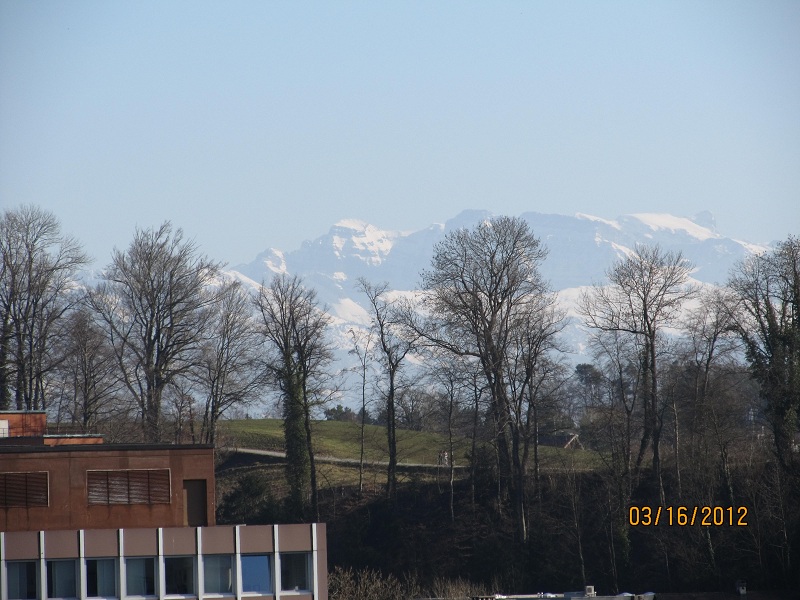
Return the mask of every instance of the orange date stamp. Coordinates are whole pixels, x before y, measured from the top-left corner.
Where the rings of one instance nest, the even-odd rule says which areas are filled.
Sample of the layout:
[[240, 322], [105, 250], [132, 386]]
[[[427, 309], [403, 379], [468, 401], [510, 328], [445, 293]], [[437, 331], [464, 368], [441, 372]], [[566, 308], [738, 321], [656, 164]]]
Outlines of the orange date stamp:
[[629, 511], [629, 525], [636, 527], [641, 526], [647, 527], [664, 525], [669, 526], [692, 526], [697, 525], [705, 527], [718, 526], [747, 526], [748, 509], [744, 506], [734, 507], [710, 506], [630, 506]]

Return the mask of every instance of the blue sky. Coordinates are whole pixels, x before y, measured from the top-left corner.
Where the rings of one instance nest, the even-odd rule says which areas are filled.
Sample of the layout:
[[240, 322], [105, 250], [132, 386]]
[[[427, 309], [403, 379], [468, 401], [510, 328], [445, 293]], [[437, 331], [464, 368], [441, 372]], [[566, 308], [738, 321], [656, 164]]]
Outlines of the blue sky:
[[800, 233], [800, 1], [544, 2], [269, 2], [0, 0], [0, 206], [34, 203], [53, 211], [101, 265], [107, 263], [112, 247], [126, 248], [135, 228], [172, 220], [214, 258], [237, 265], [269, 246], [291, 250], [342, 218], [360, 218], [387, 229], [414, 229], [443, 221], [465, 208], [485, 208], [502, 214], [584, 212], [610, 218], [631, 212], [714, 213], [720, 232], [749, 241], [769, 241]]

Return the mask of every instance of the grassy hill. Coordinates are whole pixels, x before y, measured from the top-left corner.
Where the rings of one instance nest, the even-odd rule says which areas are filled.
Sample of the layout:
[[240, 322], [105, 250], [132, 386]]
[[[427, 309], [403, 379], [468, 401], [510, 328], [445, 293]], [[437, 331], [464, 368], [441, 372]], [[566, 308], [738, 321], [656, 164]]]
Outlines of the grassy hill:
[[[228, 420], [221, 423], [222, 435], [235, 447], [279, 451], [283, 451], [284, 439], [281, 419], [247, 419], [245, 420]], [[316, 421], [313, 425], [315, 452], [319, 457], [328, 456], [343, 459], [358, 460], [360, 455], [360, 424], [336, 421]], [[447, 436], [435, 433], [405, 430], [397, 430], [398, 452], [398, 460], [402, 463], [437, 465], [439, 451], [448, 450]], [[364, 432], [365, 460], [369, 462], [380, 462], [388, 460], [388, 451], [385, 429], [381, 426], [367, 425]], [[469, 448], [469, 441], [462, 439], [456, 441], [455, 465], [466, 465], [465, 454]]]
[[[337, 421], [315, 421], [313, 425], [314, 448], [321, 480], [330, 486], [351, 485], [358, 482], [358, 462], [360, 455], [360, 424]], [[439, 479], [449, 470], [439, 465], [439, 453], [450, 449], [446, 434], [397, 429], [398, 471], [402, 480]], [[221, 445], [233, 449], [243, 448], [279, 452], [284, 451], [283, 421], [279, 419], [241, 419], [223, 421], [220, 426]], [[542, 472], [567, 470], [584, 472], [596, 469], [603, 461], [596, 452], [545, 446], [539, 446], [539, 462]], [[385, 482], [386, 463], [389, 458], [385, 428], [378, 425], [367, 425], [364, 429], [364, 457], [365, 469], [380, 487]], [[456, 438], [451, 458], [458, 471], [456, 477], [466, 476], [471, 442], [465, 438]], [[246, 459], [240, 455], [236, 461], [227, 464], [225, 468], [282, 463], [280, 458], [252, 457]], [[325, 460], [329, 458], [351, 461], [349, 465]], [[533, 469], [533, 450], [531, 449], [529, 468]], [[484, 450], [493, 455], [493, 447]]]
[[[355, 486], [359, 483], [358, 461], [360, 456], [360, 424], [336, 421], [316, 421], [313, 425], [314, 446], [317, 459], [317, 472], [320, 489], [323, 493]], [[445, 481], [448, 469], [438, 465], [439, 452], [448, 449], [447, 436], [429, 432], [397, 430], [398, 454], [398, 483]], [[221, 425], [221, 438], [226, 446], [236, 449], [241, 448], [284, 452], [284, 434], [281, 419], [247, 419], [243, 420], [226, 420]], [[245, 471], [256, 469], [269, 476], [275, 498], [283, 498], [287, 491], [281, 458], [246, 455], [240, 453], [226, 458], [219, 467], [218, 482], [221, 494], [225, 492], [230, 480]], [[362, 482], [366, 493], [381, 494], [386, 482], [386, 466], [388, 451], [385, 427], [367, 424], [364, 433], [364, 455], [365, 465]], [[454, 466], [466, 468], [469, 440], [459, 439], [456, 444]], [[326, 458], [350, 460], [352, 465], [327, 461]], [[466, 469], [459, 469], [458, 477], [466, 476]]]

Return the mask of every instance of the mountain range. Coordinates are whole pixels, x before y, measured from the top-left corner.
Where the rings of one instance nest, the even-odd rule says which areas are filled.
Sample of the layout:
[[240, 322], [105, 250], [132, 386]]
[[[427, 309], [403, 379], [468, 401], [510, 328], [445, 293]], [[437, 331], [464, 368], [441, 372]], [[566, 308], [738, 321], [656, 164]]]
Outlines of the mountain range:
[[[734, 264], [749, 255], [767, 250], [767, 246], [733, 239], [717, 232], [713, 215], [707, 212], [688, 218], [665, 214], [645, 213], [624, 215], [611, 220], [584, 214], [562, 215], [529, 212], [520, 215], [550, 251], [542, 266], [542, 272], [555, 291], [561, 291], [603, 282], [608, 268], [617, 260], [633, 250], [637, 244], [657, 244], [666, 250], [680, 250], [695, 266], [693, 278], [702, 283], [723, 284]], [[466, 210], [442, 224], [434, 224], [415, 231], [385, 230], [359, 220], [343, 220], [332, 226], [326, 234], [304, 242], [298, 249], [287, 252], [273, 248], [260, 252], [252, 262], [234, 267], [234, 271], [257, 283], [267, 282], [278, 272], [302, 276], [307, 284], [316, 289], [322, 302], [328, 306], [333, 316], [347, 320], [352, 317], [346, 299], [358, 305], [364, 304], [355, 288], [356, 280], [362, 276], [375, 283], [388, 282], [390, 289], [406, 291], [418, 289], [420, 271], [429, 266], [434, 246], [449, 232], [461, 228], [468, 228], [494, 215], [486, 210]]]
[[[234, 267], [230, 273], [252, 286], [269, 281], [277, 272], [301, 276], [306, 284], [317, 291], [319, 300], [333, 318], [333, 333], [344, 360], [351, 341], [347, 333], [350, 329], [369, 326], [369, 314], [366, 309], [366, 298], [356, 288], [358, 278], [363, 277], [375, 284], [385, 282], [396, 292], [410, 292], [419, 288], [420, 271], [429, 267], [434, 247], [447, 233], [460, 228], [469, 228], [494, 215], [487, 210], [466, 210], [445, 222], [410, 231], [383, 229], [362, 221], [350, 219], [339, 221], [326, 233], [289, 252], [273, 248], [260, 252], [252, 262]], [[640, 244], [657, 244], [667, 251], [681, 251], [694, 266], [692, 276], [698, 283], [723, 285], [735, 264], [749, 255], [767, 250], [768, 246], [733, 239], [717, 232], [713, 214], [702, 212], [690, 218], [658, 213], [637, 213], [607, 219], [585, 214], [563, 215], [528, 212], [521, 215], [550, 252], [541, 267], [542, 273], [559, 295], [560, 305], [574, 317], [574, 304], [584, 286], [604, 283], [606, 270]], [[565, 339], [579, 361], [585, 348], [586, 333], [578, 319], [573, 318], [564, 332]]]

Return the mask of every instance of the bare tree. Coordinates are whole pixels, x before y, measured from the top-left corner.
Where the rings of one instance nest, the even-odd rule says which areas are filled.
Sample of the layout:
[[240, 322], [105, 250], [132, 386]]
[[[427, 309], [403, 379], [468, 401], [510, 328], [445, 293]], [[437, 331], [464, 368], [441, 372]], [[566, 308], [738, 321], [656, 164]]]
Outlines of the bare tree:
[[389, 498], [394, 499], [396, 495], [397, 479], [397, 403], [401, 385], [399, 378], [405, 359], [413, 349], [417, 336], [411, 332], [402, 332], [396, 306], [387, 299], [388, 283], [374, 285], [361, 277], [358, 281], [358, 287], [368, 298], [371, 308], [372, 325], [376, 341], [375, 350], [384, 380], [381, 386], [381, 392], [385, 402], [386, 414], [387, 441], [389, 454], [386, 491]]
[[[741, 411], [736, 410], [738, 391], [744, 388], [746, 374], [741, 363], [741, 344], [735, 335], [733, 315], [730, 310], [731, 299], [724, 290], [715, 288], [701, 293], [699, 306], [688, 313], [682, 324], [683, 334], [680, 356], [685, 383], [678, 396], [691, 402], [681, 410], [675, 409], [675, 456], [677, 483], [681, 489], [681, 460], [679, 449], [683, 446], [688, 448], [690, 465], [708, 464], [712, 448], [719, 452], [725, 488], [728, 492], [728, 502], [734, 503], [733, 481], [729, 456], [731, 444], [738, 438], [740, 431], [731, 432], [729, 421], [740, 418]], [[684, 445], [678, 437], [678, 426], [679, 412], [683, 414], [688, 438]]]
[[[437, 392], [437, 408], [439, 415], [439, 431], [445, 434], [447, 442], [446, 450], [443, 457], [447, 459], [438, 461], [448, 470], [449, 509], [451, 522], [455, 522], [455, 509], [454, 505], [455, 493], [456, 439], [465, 433], [469, 434], [469, 421], [471, 416], [466, 408], [472, 400], [473, 389], [471, 376], [474, 372], [474, 365], [470, 365], [468, 360], [448, 352], [434, 351], [429, 362], [429, 377]], [[473, 463], [475, 449], [473, 440]], [[476, 437], [473, 430], [472, 437]]]
[[729, 283], [737, 301], [734, 317], [737, 331], [745, 345], [748, 361], [754, 376], [759, 383], [774, 437], [775, 449], [780, 465], [784, 470], [798, 472], [798, 454], [792, 450], [794, 437], [800, 428], [800, 317], [800, 238], [790, 236], [772, 251], [745, 261], [738, 266]]
[[600, 391], [591, 396], [592, 403], [587, 408], [590, 415], [588, 421], [596, 431], [596, 440], [609, 472], [614, 480], [618, 495], [619, 506], [625, 508], [632, 494], [634, 471], [632, 448], [635, 437], [640, 436], [642, 428], [638, 418], [642, 411], [642, 365], [639, 359], [640, 352], [635, 339], [625, 332], [597, 332], [593, 337], [591, 345], [598, 367]]
[[103, 274], [103, 281], [89, 294], [89, 303], [98, 315], [113, 346], [123, 382], [138, 404], [143, 436], [147, 441], [160, 441], [162, 437], [162, 400], [165, 389], [179, 378], [187, 376], [196, 364], [198, 352], [205, 338], [215, 294], [212, 285], [221, 266], [200, 254], [195, 242], [184, 239], [182, 229], [174, 230], [168, 221], [156, 229], [137, 230], [127, 251], [114, 250], [110, 264]]
[[636, 465], [640, 465], [648, 446], [652, 446], [653, 472], [657, 480], [661, 504], [665, 503], [661, 461], [661, 437], [663, 425], [663, 408], [660, 403], [658, 380], [658, 342], [664, 328], [675, 322], [684, 303], [696, 294], [696, 288], [688, 283], [691, 266], [680, 253], [666, 252], [657, 246], [637, 246], [636, 250], [610, 268], [607, 273], [610, 285], [606, 286], [596, 285], [581, 297], [579, 310], [583, 314], [587, 326], [599, 331], [628, 333], [637, 339], [644, 378], [644, 429]]
[[595, 359], [595, 365], [579, 365], [575, 375], [585, 403], [581, 431], [585, 442], [594, 450], [605, 467], [601, 470], [603, 484], [600, 499], [606, 509], [602, 511], [607, 542], [606, 550], [612, 573], [615, 589], [618, 585], [618, 576], [630, 566], [630, 530], [627, 511], [632, 497], [635, 477], [632, 453], [633, 441], [641, 432], [643, 366], [640, 359], [641, 353], [635, 336], [619, 331], [595, 331], [589, 344]]
[[[512, 335], [511, 354], [508, 369], [510, 412], [512, 430], [518, 432], [520, 448], [516, 450], [521, 456], [521, 465], [527, 465], [532, 450], [535, 492], [540, 493], [540, 471], [539, 438], [544, 412], [556, 413], [558, 401], [558, 390], [567, 379], [566, 371], [560, 361], [562, 350], [558, 344], [558, 335], [563, 329], [565, 321], [563, 312], [555, 308], [555, 297], [550, 294], [542, 294], [535, 299], [521, 317]], [[518, 488], [525, 489], [525, 470], [521, 469], [517, 476], [522, 478], [518, 483]]]
[[332, 350], [325, 333], [331, 319], [318, 305], [315, 291], [304, 288], [301, 278], [276, 275], [269, 286], [263, 285], [254, 303], [260, 316], [261, 331], [267, 344], [266, 367], [275, 385], [283, 396], [283, 415], [291, 509], [301, 517], [305, 515], [309, 490], [314, 518], [319, 519], [317, 484], [311, 422], [312, 410], [328, 397], [332, 386], [327, 368], [332, 359]]
[[246, 405], [257, 398], [265, 379], [258, 346], [260, 340], [256, 322], [252, 313], [253, 307], [251, 299], [237, 280], [223, 284], [219, 290], [217, 301], [214, 305], [208, 328], [210, 335], [200, 349], [200, 356], [195, 376], [203, 397], [200, 439], [203, 443], [216, 444], [217, 421], [229, 409]]
[[516, 380], [512, 371], [519, 342], [524, 344], [525, 328], [538, 322], [538, 312], [544, 307], [552, 306], [553, 298], [539, 271], [539, 265], [546, 256], [546, 251], [524, 221], [516, 218], [499, 217], [481, 223], [471, 230], [464, 229], [451, 232], [435, 247], [430, 270], [422, 271], [422, 282], [425, 293], [421, 309], [429, 318], [417, 323], [409, 314], [410, 325], [430, 343], [459, 355], [475, 357], [479, 361], [491, 400], [491, 414], [495, 427], [499, 461], [500, 482], [511, 498], [517, 534], [523, 542], [528, 538], [525, 486], [527, 470], [524, 438], [528, 435], [515, 415], [516, 402], [529, 392], [530, 380]]
[[34, 206], [23, 206], [15, 210], [4, 210], [0, 223], [0, 409], [6, 409], [14, 405], [17, 410], [46, 409], [45, 376], [59, 361], [51, 353], [57, 323], [79, 298], [74, 292], [77, 272], [89, 261], [78, 242], [72, 237], [62, 234], [60, 224], [53, 214]]
[[164, 391], [162, 413], [162, 435], [166, 438], [171, 432], [171, 441], [175, 444], [195, 444], [199, 442], [199, 420], [197, 414], [201, 409], [197, 400], [198, 390], [191, 374], [175, 378], [172, 382]]
[[372, 331], [355, 330], [351, 328], [349, 331], [352, 339], [353, 347], [348, 353], [357, 355], [359, 361], [361, 404], [360, 419], [359, 442], [360, 446], [359, 457], [359, 495], [363, 494], [363, 484], [365, 449], [365, 429], [367, 418], [367, 387], [369, 363], [368, 358], [372, 349]]
[[118, 373], [116, 358], [113, 349], [103, 331], [94, 320], [94, 315], [87, 307], [83, 306], [69, 315], [64, 324], [63, 346], [62, 350], [64, 357], [56, 372], [57, 380], [54, 386], [58, 403], [57, 423], [66, 422], [78, 427], [82, 433], [99, 432], [116, 416], [125, 416], [127, 406], [120, 393], [122, 385]]

